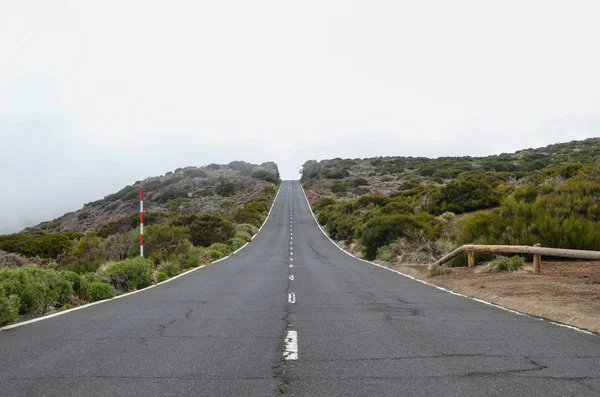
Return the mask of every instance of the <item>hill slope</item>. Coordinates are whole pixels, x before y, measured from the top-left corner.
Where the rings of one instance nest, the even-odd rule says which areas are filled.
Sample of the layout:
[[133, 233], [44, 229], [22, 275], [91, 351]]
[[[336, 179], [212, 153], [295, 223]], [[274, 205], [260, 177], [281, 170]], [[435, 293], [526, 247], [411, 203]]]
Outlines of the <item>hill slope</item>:
[[139, 190], [143, 188], [145, 193], [144, 202], [146, 214], [174, 212], [183, 215], [228, 211], [250, 200], [267, 187], [280, 180], [276, 163], [266, 163], [259, 165], [236, 161], [226, 165], [211, 164], [207, 166], [179, 168], [162, 176], [150, 177], [127, 186], [119, 191], [100, 200], [85, 204], [83, 208], [66, 214], [52, 221], [43, 222], [34, 227], [25, 229], [24, 232], [56, 232], [69, 231], [86, 233], [107, 223], [130, 216], [136, 217], [139, 206]]
[[302, 182], [313, 202], [318, 219], [332, 237], [354, 245], [368, 258], [426, 263], [463, 243], [502, 244], [528, 244], [541, 243], [545, 246], [600, 250], [600, 137], [552, 145], [543, 148], [522, 150], [515, 153], [484, 157], [446, 157], [434, 159], [407, 157], [383, 157], [363, 159], [337, 159], [305, 162], [302, 171]]

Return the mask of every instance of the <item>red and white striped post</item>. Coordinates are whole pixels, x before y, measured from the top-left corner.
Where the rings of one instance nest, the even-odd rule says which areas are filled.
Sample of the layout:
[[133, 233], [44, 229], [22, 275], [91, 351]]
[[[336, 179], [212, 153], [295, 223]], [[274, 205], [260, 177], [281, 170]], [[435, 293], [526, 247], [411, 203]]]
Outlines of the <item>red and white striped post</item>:
[[144, 195], [143, 189], [140, 189], [140, 256], [143, 257], [144, 255], [143, 251], [144, 239], [143, 229], [144, 223], [143, 201], [143, 193]]

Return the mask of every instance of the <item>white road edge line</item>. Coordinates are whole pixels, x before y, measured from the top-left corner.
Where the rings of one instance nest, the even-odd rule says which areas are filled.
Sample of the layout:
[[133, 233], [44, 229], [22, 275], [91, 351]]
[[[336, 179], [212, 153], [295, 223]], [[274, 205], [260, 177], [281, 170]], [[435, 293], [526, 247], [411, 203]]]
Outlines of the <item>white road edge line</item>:
[[480, 299], [461, 294], [414, 277], [396, 270], [388, 268], [388, 267], [357, 257], [341, 248], [330, 238], [317, 221], [305, 191], [302, 186], [302, 190], [306, 200], [309, 210], [311, 213], [316, 224], [324, 235], [331, 241], [333, 245], [346, 254], [358, 260], [381, 268], [398, 274], [418, 282], [435, 288], [442, 291], [494, 307], [511, 313], [536, 319], [542, 321], [548, 322], [555, 325], [584, 333], [590, 335], [596, 335], [596, 333], [578, 327], [556, 322], [552, 320], [507, 308], [497, 304]]
[[[122, 294], [109, 299], [102, 300], [78, 306], [71, 309], [61, 311], [33, 319], [5, 326], [0, 328], [0, 332], [3, 331], [13, 329], [22, 326], [41, 321], [79, 310], [100, 304], [136, 294], [145, 291], [149, 290], [158, 286], [163, 285], [207, 266], [208, 265], [202, 265], [161, 282], [142, 289]], [[280, 185], [267, 216], [267, 217], [255, 235], [251, 237], [251, 241], [258, 235], [268, 221], [274, 206], [276, 202], [282, 187], [282, 185]], [[250, 243], [248, 242], [231, 254], [225, 257], [210, 263], [209, 265], [217, 263], [229, 258], [246, 247]]]
[[297, 331], [292, 330], [288, 330], [285, 340], [285, 348], [283, 356], [286, 361], [291, 360], [298, 360], [298, 340]]

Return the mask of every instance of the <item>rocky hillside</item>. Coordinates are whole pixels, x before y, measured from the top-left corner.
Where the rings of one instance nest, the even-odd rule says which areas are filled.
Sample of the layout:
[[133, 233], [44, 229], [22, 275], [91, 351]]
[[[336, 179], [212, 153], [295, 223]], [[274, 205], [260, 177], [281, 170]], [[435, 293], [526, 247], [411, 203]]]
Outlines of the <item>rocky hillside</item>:
[[319, 195], [333, 194], [342, 199], [349, 199], [369, 194], [393, 195], [417, 188], [442, 186], [462, 175], [478, 173], [494, 174], [506, 183], [517, 186], [531, 184], [550, 184], [556, 186], [561, 184], [579, 171], [584, 165], [600, 159], [600, 138], [591, 138], [586, 140], [551, 145], [536, 149], [530, 148], [511, 153], [482, 157], [442, 157], [433, 159], [422, 157], [382, 157], [359, 159], [335, 159], [319, 161], [307, 161], [302, 167], [302, 181], [305, 187], [314, 191]]
[[115, 193], [96, 201], [85, 204], [82, 208], [74, 212], [67, 213], [58, 218], [24, 230], [24, 232], [59, 232], [68, 231], [85, 233], [96, 228], [102, 233], [102, 226], [130, 217], [134, 226], [138, 217], [139, 199], [139, 190], [143, 188], [145, 193], [144, 202], [147, 222], [152, 222], [153, 218], [175, 214], [186, 215], [205, 213], [225, 212], [251, 200], [267, 187], [279, 182], [279, 173], [276, 163], [269, 162], [257, 165], [239, 161], [235, 161], [225, 165], [210, 164], [206, 166], [178, 168], [161, 176], [150, 177], [127, 186]]

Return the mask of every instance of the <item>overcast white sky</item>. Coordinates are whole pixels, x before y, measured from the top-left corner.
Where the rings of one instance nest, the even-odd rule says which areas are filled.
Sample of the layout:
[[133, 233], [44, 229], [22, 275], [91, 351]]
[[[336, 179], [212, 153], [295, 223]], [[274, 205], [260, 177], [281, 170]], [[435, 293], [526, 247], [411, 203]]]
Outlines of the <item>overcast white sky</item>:
[[276, 161], [285, 179], [297, 179], [300, 166], [308, 159], [386, 155], [485, 155], [600, 135], [600, 97], [599, 6], [597, 1], [351, 1], [347, 0], [133, 1], [0, 0], [0, 165], [3, 179], [0, 194], [0, 233], [7, 233], [53, 218], [143, 178], [163, 174], [178, 167], [243, 160], [253, 162]]

